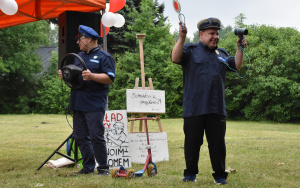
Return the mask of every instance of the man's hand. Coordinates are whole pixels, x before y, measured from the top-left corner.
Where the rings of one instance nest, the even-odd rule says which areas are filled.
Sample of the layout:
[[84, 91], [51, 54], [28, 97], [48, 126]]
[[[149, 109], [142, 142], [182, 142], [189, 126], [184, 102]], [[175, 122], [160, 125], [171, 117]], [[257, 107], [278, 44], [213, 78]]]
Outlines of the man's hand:
[[58, 72], [58, 76], [60, 77], [61, 80], [63, 78], [61, 70], [59, 68]]
[[82, 72], [82, 76], [84, 81], [93, 80], [94, 74], [88, 69]]
[[187, 33], [187, 27], [186, 29], [185, 23], [179, 22], [179, 36], [185, 38]]
[[[237, 71], [239, 71], [242, 65], [243, 61], [243, 50], [241, 48], [240, 41], [240, 37], [237, 41], [237, 49], [235, 57], [235, 63]], [[242, 43], [244, 46], [244, 48], [247, 44], [247, 42], [244, 36], [243, 37]]]
[[[245, 36], [243, 36], [242, 44], [244, 45], [244, 49], [246, 47], [247, 43], [246, 38], [245, 40]], [[240, 44], [240, 37], [237, 41], [237, 47], [240, 48], [241, 47]]]

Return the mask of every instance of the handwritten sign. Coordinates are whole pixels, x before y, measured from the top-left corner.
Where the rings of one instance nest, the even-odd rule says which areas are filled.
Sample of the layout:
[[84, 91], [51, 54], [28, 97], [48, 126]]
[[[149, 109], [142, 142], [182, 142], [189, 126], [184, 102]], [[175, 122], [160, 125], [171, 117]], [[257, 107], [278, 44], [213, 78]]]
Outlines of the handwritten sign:
[[[146, 133], [130, 133], [128, 137], [129, 141], [129, 147], [132, 154], [131, 157], [131, 162], [140, 164], [144, 164], [145, 163], [148, 152], [147, 145], [148, 147]], [[168, 145], [167, 138], [167, 134], [164, 132], [155, 132], [153, 133], [148, 133], [149, 135], [149, 141], [151, 148], [152, 161], [154, 162], [167, 161], [169, 160]]]
[[126, 89], [126, 98], [127, 112], [130, 113], [154, 113], [161, 114], [165, 113], [165, 91], [159, 90], [144, 90], [130, 89]]
[[106, 111], [106, 113], [103, 121], [105, 128], [105, 138], [107, 146], [108, 162], [110, 168], [117, 168], [121, 166], [126, 167], [131, 167], [131, 161], [130, 157], [128, 137], [127, 120], [127, 114], [126, 110], [113, 110], [111, 111]]

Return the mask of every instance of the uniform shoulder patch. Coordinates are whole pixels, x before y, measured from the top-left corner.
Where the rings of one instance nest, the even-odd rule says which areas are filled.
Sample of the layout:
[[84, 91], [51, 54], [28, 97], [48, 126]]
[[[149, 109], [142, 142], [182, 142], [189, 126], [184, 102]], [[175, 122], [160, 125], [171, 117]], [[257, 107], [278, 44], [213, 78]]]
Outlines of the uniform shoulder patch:
[[[229, 56], [228, 52], [224, 49], [223, 48], [219, 48], [216, 50], [218, 50], [223, 53], [224, 53]], [[218, 53], [218, 55], [219, 55], [219, 54]]]

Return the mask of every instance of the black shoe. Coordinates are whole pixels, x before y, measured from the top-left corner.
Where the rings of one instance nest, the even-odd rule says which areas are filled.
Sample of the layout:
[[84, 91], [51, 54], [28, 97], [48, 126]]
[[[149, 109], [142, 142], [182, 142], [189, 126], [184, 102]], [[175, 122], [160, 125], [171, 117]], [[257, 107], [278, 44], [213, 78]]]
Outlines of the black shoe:
[[184, 182], [197, 182], [195, 173], [194, 175], [186, 175], [184, 179], [181, 180]]
[[226, 179], [224, 178], [215, 178], [214, 183], [216, 184], [220, 184], [218, 185], [222, 184], [221, 185], [227, 184]]
[[109, 175], [109, 169], [99, 169], [98, 171], [98, 175], [105, 176]]
[[73, 173], [78, 175], [83, 174], [87, 174], [94, 173], [94, 171], [89, 171], [85, 169], [81, 169], [80, 171]]

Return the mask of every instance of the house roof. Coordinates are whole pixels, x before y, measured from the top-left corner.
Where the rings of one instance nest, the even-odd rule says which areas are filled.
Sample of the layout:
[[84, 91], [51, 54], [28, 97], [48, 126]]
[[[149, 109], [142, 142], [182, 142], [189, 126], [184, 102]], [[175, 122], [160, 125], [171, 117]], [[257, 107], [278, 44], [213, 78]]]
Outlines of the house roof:
[[42, 74], [46, 71], [47, 71], [51, 64], [51, 55], [52, 51], [56, 51], [59, 49], [56, 47], [42, 47], [38, 48], [38, 49], [34, 51], [34, 53], [40, 56], [42, 61], [43, 69], [41, 73]]

